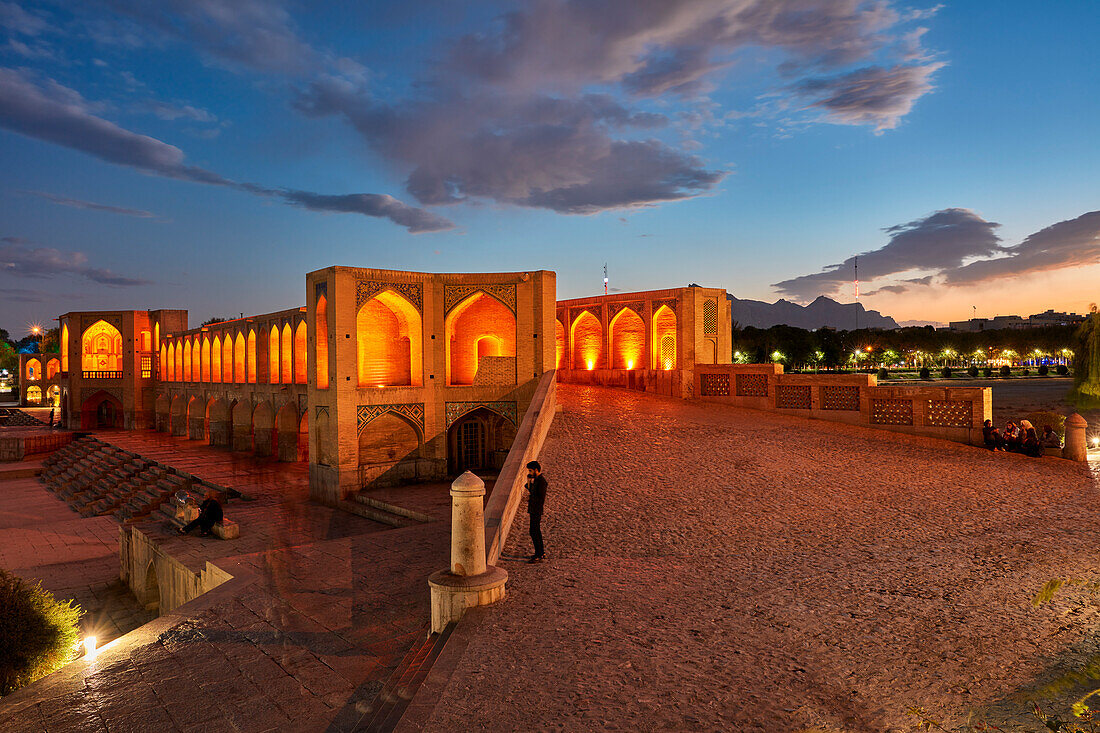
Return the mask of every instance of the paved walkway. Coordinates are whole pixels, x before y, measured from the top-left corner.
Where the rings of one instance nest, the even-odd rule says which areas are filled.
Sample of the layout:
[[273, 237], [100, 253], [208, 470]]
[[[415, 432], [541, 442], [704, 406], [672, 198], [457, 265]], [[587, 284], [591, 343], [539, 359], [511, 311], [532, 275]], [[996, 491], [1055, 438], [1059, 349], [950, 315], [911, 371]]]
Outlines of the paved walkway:
[[[476, 630], [429, 722], [428, 730], [722, 730], [775, 733], [811, 727], [855, 733], [916, 729], [905, 710], [919, 705], [944, 722], [960, 723], [970, 709], [1027, 719], [1028, 706], [1011, 693], [1037, 689], [1100, 652], [1090, 633], [1100, 619], [1097, 603], [1081, 591], [1063, 591], [1053, 603], [1036, 610], [1029, 601], [1054, 576], [1100, 579], [1100, 488], [1084, 466], [1054, 459], [1032, 459], [933, 440], [616, 390], [560, 385], [563, 406], [541, 456], [550, 484], [544, 528], [550, 561], [534, 566], [508, 561], [509, 595]], [[530, 553], [530, 540], [518, 522], [504, 552], [512, 558]], [[1070, 683], [1053, 703], [1064, 718], [1075, 693]]]

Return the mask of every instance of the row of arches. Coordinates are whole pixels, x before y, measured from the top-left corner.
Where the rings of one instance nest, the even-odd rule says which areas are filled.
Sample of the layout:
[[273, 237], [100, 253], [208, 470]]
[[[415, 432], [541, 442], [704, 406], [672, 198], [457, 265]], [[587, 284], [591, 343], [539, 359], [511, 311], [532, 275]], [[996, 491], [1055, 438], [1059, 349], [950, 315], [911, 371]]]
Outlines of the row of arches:
[[[40, 381], [43, 377], [43, 369], [41, 361], [36, 358], [28, 359], [25, 365], [25, 379], [28, 381]], [[44, 377], [47, 380], [52, 380], [59, 374], [61, 361], [57, 358], [49, 358], [46, 363]]]
[[566, 330], [560, 319], [556, 321], [556, 364], [558, 369], [588, 370], [601, 369], [633, 369], [672, 370], [678, 365], [677, 315], [666, 305], [662, 305], [653, 314], [647, 340], [647, 329], [642, 317], [632, 308], [624, 308], [612, 317], [605, 331], [601, 320], [589, 310], [584, 310], [571, 322], [567, 339]]
[[[293, 331], [290, 323], [272, 325], [264, 338], [266, 349], [259, 349], [260, 337], [255, 330], [229, 332], [203, 333], [172, 339], [160, 346], [160, 380], [165, 381], [245, 384], [266, 381], [272, 384], [305, 384], [307, 380], [306, 357], [306, 324], [302, 320]], [[259, 355], [258, 351], [266, 351], [266, 360]]]
[[211, 445], [229, 447], [235, 450], [252, 452], [259, 456], [276, 456], [280, 461], [308, 461], [309, 431], [308, 414], [299, 414], [296, 404], [289, 402], [276, 410], [270, 401], [264, 400], [254, 406], [249, 400], [235, 400], [219, 397], [207, 399], [199, 396], [177, 395], [171, 398], [161, 394], [155, 402], [156, 426], [160, 431], [203, 441]]
[[49, 387], [44, 391], [40, 386], [34, 385], [27, 387], [24, 394], [26, 403], [36, 405], [41, 404], [54, 407], [60, 406], [61, 391], [59, 385], [54, 385]]

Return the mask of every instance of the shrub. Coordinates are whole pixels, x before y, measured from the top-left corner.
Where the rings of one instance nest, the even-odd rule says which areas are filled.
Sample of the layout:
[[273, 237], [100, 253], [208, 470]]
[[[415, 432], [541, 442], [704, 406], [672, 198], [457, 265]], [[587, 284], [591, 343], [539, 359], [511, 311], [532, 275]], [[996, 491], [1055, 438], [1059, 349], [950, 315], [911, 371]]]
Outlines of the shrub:
[[0, 695], [5, 695], [58, 669], [72, 660], [80, 635], [77, 624], [82, 611], [70, 601], [63, 603], [58, 601], [38, 583], [32, 584], [0, 569]]
[[990, 367], [986, 367], [984, 370], [984, 376], [987, 378], [991, 378], [993, 375], [993, 369]]
[[1011, 377], [1011, 369], [1008, 365], [1000, 367], [1000, 377]]
[[1023, 371], [1023, 375], [1026, 376], [1030, 375], [1030, 369], [1025, 368]]
[[952, 371], [950, 367], [943, 367], [940, 371], [941, 377], [946, 378], [950, 378], [952, 375]]
[[1031, 422], [1040, 437], [1042, 436], [1043, 428], [1048, 425], [1058, 434], [1060, 438], [1064, 438], [1065, 426], [1065, 417], [1059, 413], [1041, 410], [1033, 412], [1027, 415], [1025, 419]]
[[1061, 376], [1067, 375], [1069, 371], [1067, 365], [1061, 364], [1056, 366], [1056, 373]]
[[969, 377], [973, 378], [977, 378], [979, 375], [979, 369], [975, 366], [970, 366], [967, 371]]
[[1049, 372], [1049, 368], [1045, 365], [1041, 365], [1037, 371], [1040, 376], [1047, 376]]
[[888, 380], [890, 377], [889, 371], [885, 368], [880, 368], [877, 372], [877, 378], [881, 380]]
[[930, 370], [926, 367], [922, 367], [919, 372], [919, 376], [921, 380], [926, 380], [930, 379]]

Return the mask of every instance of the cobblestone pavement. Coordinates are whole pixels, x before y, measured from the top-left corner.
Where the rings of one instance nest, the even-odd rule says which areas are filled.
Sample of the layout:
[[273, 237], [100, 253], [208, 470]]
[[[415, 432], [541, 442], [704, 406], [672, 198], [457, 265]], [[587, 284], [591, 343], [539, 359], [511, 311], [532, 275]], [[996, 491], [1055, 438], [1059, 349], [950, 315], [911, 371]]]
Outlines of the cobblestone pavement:
[[[550, 485], [543, 525], [550, 561], [534, 566], [507, 560], [508, 596], [477, 629], [428, 724], [428, 730], [721, 730], [774, 733], [811, 727], [854, 733], [916, 729], [906, 710], [916, 705], [947, 721], [960, 722], [971, 709], [1028, 710], [1009, 696], [1100, 650], [1090, 637], [1099, 605], [1083, 592], [1065, 591], [1039, 610], [1030, 601], [1047, 580], [1058, 576], [1100, 579], [1098, 484], [1085, 467], [1056, 459], [1033, 459], [934, 440], [618, 390], [559, 385], [564, 414], [557, 415], [541, 457]], [[512, 559], [530, 553], [522, 506], [504, 554]]]

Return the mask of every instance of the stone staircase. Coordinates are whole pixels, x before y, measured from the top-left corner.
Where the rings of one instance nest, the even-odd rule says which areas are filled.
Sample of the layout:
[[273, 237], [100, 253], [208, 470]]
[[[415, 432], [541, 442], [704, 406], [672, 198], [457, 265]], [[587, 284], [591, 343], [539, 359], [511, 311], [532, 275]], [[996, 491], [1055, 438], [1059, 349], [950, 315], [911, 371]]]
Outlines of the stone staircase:
[[420, 687], [444, 647], [456, 624], [449, 624], [440, 634], [427, 634], [427, 627], [424, 628], [426, 638], [421, 643], [415, 644], [403, 658], [370, 705], [362, 709], [363, 718], [354, 730], [366, 733], [388, 733], [394, 730], [416, 692]]
[[0, 426], [11, 427], [46, 427], [46, 423], [37, 419], [18, 409], [12, 408], [0, 408]]
[[359, 492], [350, 500], [341, 500], [340, 508], [354, 514], [395, 527], [404, 527], [436, 520], [431, 516], [386, 502], [371, 496], [365, 492]]

